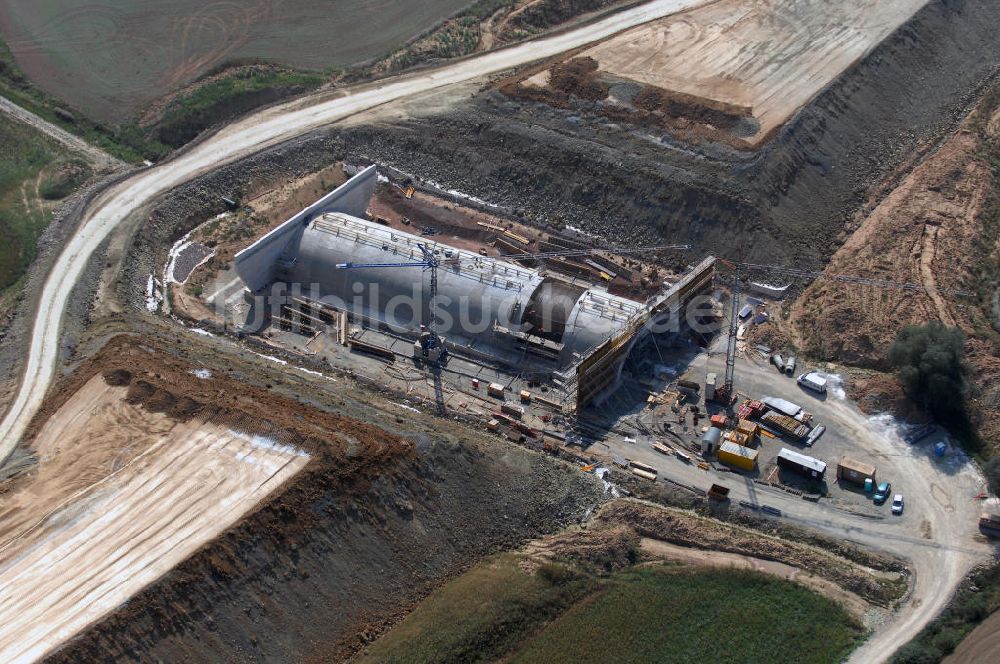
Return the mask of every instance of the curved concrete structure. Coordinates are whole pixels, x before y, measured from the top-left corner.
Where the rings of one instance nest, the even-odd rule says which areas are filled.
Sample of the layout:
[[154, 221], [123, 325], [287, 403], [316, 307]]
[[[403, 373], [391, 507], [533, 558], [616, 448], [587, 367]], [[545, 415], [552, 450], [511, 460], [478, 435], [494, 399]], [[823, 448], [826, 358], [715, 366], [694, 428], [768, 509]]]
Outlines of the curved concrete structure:
[[[504, 359], [524, 358], [523, 348], [544, 349], [544, 355], [561, 367], [574, 362], [622, 329], [643, 307], [637, 303], [599, 290], [565, 282], [544, 272], [462, 250], [359, 218], [376, 186], [377, 174], [372, 166], [236, 255], [236, 269], [252, 292], [262, 292], [274, 282], [285, 283], [289, 290], [386, 324], [400, 332], [418, 334], [420, 326], [430, 324], [430, 271], [420, 267], [397, 267], [393, 265], [423, 261], [422, 243], [439, 257], [436, 331], [454, 345], [471, 347]], [[378, 264], [382, 267], [341, 269], [338, 264]]]

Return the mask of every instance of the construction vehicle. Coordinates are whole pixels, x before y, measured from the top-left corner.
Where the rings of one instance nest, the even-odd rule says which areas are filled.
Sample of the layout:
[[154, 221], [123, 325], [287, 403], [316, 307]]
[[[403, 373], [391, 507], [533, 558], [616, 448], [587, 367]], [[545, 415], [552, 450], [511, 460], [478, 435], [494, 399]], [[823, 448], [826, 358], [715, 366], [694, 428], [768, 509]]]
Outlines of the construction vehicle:
[[421, 326], [421, 330], [417, 340], [414, 344], [414, 359], [419, 361], [424, 360], [432, 365], [440, 365], [446, 361], [448, 353], [445, 343], [445, 339], [437, 334], [434, 328], [433, 321], [436, 317], [436, 305], [438, 278], [438, 269], [441, 261], [433, 250], [423, 243], [418, 243], [417, 246], [423, 254], [423, 260], [397, 263], [340, 263], [335, 266], [339, 269], [400, 268], [419, 267], [430, 272], [429, 305], [432, 318], [432, 326]]
[[[918, 284], [879, 279], [864, 278], [859, 276], [830, 274], [783, 266], [739, 262], [735, 262], [720, 258], [716, 260], [733, 272], [725, 374], [723, 385], [716, 388], [716, 401], [731, 404], [735, 401], [735, 365], [739, 327], [740, 302], [742, 291], [741, 273], [760, 271], [792, 278], [813, 280], [820, 279], [850, 284], [870, 286], [881, 288], [904, 290], [914, 292], [925, 292], [927, 288]], [[972, 292], [956, 289], [939, 289], [938, 292], [951, 294], [963, 297], [973, 297]], [[784, 372], [784, 364], [779, 365], [775, 363], [779, 370]]]

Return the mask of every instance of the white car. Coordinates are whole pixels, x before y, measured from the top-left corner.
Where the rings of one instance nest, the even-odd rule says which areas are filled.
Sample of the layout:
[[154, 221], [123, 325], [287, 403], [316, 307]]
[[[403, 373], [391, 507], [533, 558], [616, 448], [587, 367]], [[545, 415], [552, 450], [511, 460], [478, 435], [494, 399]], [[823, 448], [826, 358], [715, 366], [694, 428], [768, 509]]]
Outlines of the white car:
[[902, 515], [904, 508], [904, 500], [902, 494], [895, 494], [892, 501], [891, 508], [892, 514], [897, 515]]

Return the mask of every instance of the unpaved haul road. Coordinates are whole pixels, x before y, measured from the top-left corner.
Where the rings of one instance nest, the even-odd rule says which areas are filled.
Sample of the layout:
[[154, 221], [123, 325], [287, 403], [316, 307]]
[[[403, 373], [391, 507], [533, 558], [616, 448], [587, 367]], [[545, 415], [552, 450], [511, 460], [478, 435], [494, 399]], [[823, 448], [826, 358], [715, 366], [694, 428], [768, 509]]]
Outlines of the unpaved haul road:
[[649, 3], [620, 12], [582, 27], [416, 74], [365, 85], [336, 93], [318, 94], [268, 109], [232, 124], [179, 157], [142, 172], [101, 194], [86, 210], [80, 228], [68, 242], [44, 285], [34, 322], [32, 340], [19, 391], [0, 427], [0, 464], [10, 455], [48, 391], [58, 356], [60, 325], [69, 295], [95, 250], [128, 215], [187, 180], [244, 156], [360, 112], [433, 89], [464, 82], [577, 48], [634, 26], [706, 3], [712, 0], [654, 0]]
[[[712, 1], [708, 0], [654, 0], [577, 29], [427, 71], [335, 93], [322, 93], [259, 112], [231, 125], [175, 159], [139, 173], [97, 196], [86, 209], [78, 231], [68, 242], [40, 294], [30, 347], [18, 394], [0, 425], [0, 463], [9, 456], [40, 406], [52, 380], [58, 357], [60, 326], [69, 295], [96, 249], [127, 216], [185, 181], [244, 156], [347, 117], [390, 102], [454, 84], [466, 82], [591, 43], [631, 27]], [[932, 619], [955, 586], [967, 563], [946, 548], [913, 558], [918, 587], [914, 594], [921, 598], [904, 608], [904, 614], [880, 631], [851, 658], [854, 662], [884, 661], [892, 651]], [[953, 514], [930, 512], [931, 525], [938, 533], [951, 531]], [[815, 527], [836, 533], [839, 526], [817, 519]], [[869, 538], [878, 539], [878, 533], [870, 533]], [[855, 528], [839, 528], [847, 533]]]

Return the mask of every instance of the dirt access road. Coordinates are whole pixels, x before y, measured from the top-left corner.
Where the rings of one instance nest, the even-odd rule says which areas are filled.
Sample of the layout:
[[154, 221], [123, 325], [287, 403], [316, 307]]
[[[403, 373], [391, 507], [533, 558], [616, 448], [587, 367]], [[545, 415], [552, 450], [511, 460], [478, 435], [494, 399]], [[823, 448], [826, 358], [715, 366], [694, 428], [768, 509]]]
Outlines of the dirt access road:
[[[976, 468], [960, 453], [953, 453], [942, 462], [935, 459], [932, 449], [935, 438], [914, 446], [906, 442], [895, 431], [880, 420], [868, 418], [849, 401], [831, 395], [821, 402], [803, 391], [792, 378], [784, 378], [764, 363], [742, 358], [737, 362], [736, 383], [745, 394], [778, 396], [806, 406], [829, 428], [822, 440], [809, 453], [828, 462], [830, 482], [840, 453], [831, 456], [835, 438], [851, 439], [864, 447], [864, 458], [875, 460], [881, 477], [890, 480], [906, 497], [907, 507], [903, 517], [891, 517], [884, 508], [881, 520], [833, 506], [829, 501], [812, 503], [778, 489], [759, 485], [731, 473], [713, 475], [693, 465], [655, 452], [648, 444], [612, 443], [608, 451], [657, 467], [660, 476], [691, 486], [705, 487], [714, 480], [730, 488], [732, 501], [747, 501], [781, 510], [780, 520], [836, 536], [908, 559], [914, 574], [912, 590], [897, 612], [849, 657], [849, 661], [860, 664], [885, 661], [902, 645], [915, 636], [948, 602], [954, 589], [974, 566], [990, 554], [990, 547], [976, 536], [980, 504], [972, 498], [981, 490], [984, 481]], [[723, 372], [725, 337], [716, 343], [710, 358], [703, 352], [692, 362], [692, 374], [704, 376], [707, 371]], [[767, 446], [789, 446], [779, 442], [767, 442]]]
[[114, 170], [124, 165], [121, 161], [74, 135], [45, 120], [37, 115], [22, 108], [4, 97], [0, 96], [0, 111], [21, 122], [37, 129], [59, 143], [74, 151], [88, 156], [99, 170]]
[[607, 37], [634, 26], [702, 4], [707, 0], [654, 0], [649, 3], [619, 12], [586, 26], [419, 73], [381, 81], [331, 93], [321, 93], [256, 113], [227, 127], [173, 159], [139, 173], [96, 197], [84, 214], [83, 223], [62, 252], [40, 295], [29, 353], [19, 392], [0, 426], [0, 461], [7, 459], [48, 391], [58, 355], [60, 326], [69, 295], [96, 249], [124, 219], [170, 189], [207, 171], [244, 156], [366, 110], [441, 87], [462, 83], [573, 49]]

